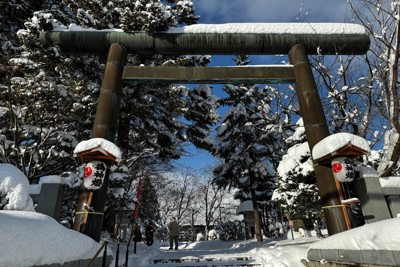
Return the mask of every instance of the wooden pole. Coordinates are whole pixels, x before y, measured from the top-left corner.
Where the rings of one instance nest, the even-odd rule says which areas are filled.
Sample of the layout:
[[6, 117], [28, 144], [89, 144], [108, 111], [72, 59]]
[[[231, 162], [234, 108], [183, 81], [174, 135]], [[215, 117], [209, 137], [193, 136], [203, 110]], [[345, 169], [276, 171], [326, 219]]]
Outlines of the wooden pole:
[[[289, 53], [289, 59], [294, 68], [296, 79], [295, 87], [300, 107], [310, 151], [312, 151], [313, 147], [321, 140], [329, 135], [329, 131], [326, 119], [323, 110], [309, 60], [308, 55], [303, 45], [298, 44], [292, 47]], [[314, 161], [314, 167], [319, 193], [328, 230], [330, 235], [348, 230], [348, 226], [338, 190], [336, 185], [334, 176], [330, 165], [320, 165]]]

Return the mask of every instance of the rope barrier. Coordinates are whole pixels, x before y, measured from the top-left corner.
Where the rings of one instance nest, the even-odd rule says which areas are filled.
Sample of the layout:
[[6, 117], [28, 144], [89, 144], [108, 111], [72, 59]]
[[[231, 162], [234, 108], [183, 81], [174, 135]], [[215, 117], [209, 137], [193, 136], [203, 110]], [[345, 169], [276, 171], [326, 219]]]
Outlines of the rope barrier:
[[339, 204], [337, 205], [323, 206], [322, 209], [326, 209], [333, 208], [342, 207], [349, 206], [344, 204]]
[[98, 250], [94, 256], [86, 267], [91, 267], [93, 264], [95, 260], [100, 253], [103, 249], [103, 248], [107, 249], [107, 245], [108, 243], [106, 240]]
[[74, 214], [91, 214], [104, 215], [104, 213], [102, 212], [88, 212], [84, 211], [86, 212], [77, 212]]

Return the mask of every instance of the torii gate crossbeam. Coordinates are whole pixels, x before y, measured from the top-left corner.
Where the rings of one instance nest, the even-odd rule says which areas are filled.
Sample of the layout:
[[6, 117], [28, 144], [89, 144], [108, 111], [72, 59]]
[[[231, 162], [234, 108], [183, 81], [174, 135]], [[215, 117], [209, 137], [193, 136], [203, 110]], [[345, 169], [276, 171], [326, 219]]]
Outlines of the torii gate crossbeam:
[[369, 49], [370, 41], [363, 27], [356, 24], [334, 23], [235, 23], [217, 25], [201, 24], [193, 25], [172, 29], [166, 32], [149, 33], [145, 32], [132, 32], [128, 33], [108, 30], [96, 31], [53, 31], [40, 33], [40, 40], [43, 45], [49, 45], [58, 44], [65, 52], [94, 53], [106, 53], [112, 43], [119, 43], [123, 44], [128, 53], [139, 54], [199, 55], [209, 54], [220, 55], [234, 55], [241, 54], [266, 55], [287, 54], [295, 44], [303, 44], [308, 54], [363, 54]]
[[296, 80], [294, 70], [292, 65], [284, 65], [280, 66], [264, 66], [228, 67], [173, 67], [153, 66], [147, 67], [129, 66], [125, 66], [123, 71], [122, 78], [127, 83], [139, 82], [144, 83], [157, 83], [155, 82], [170, 83], [199, 84], [238, 83], [278, 84], [287, 83], [294, 83]]

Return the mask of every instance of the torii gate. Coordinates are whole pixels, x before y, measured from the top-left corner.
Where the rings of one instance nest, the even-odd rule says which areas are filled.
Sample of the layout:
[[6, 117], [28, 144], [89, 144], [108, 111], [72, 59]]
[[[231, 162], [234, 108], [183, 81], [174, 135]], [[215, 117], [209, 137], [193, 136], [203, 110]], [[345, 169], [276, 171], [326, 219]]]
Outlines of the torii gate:
[[[99, 137], [114, 142], [118, 124], [120, 94], [123, 82], [149, 82], [154, 81], [172, 83], [290, 83], [294, 82], [301, 110], [310, 151], [320, 141], [329, 135], [329, 130], [318, 93], [308, 57], [309, 54], [364, 54], [369, 50], [370, 40], [363, 27], [355, 24], [335, 23], [254, 23], [212, 25], [200, 24], [173, 29], [167, 32], [146, 33], [142, 32], [127, 33], [114, 31], [53, 31], [40, 33], [40, 40], [43, 45], [59, 45], [64, 52], [105, 53], [109, 51], [92, 133], [92, 138]], [[232, 54], [265, 55], [288, 54], [291, 66], [255, 66], [251, 68], [231, 67], [147, 67], [125, 66], [127, 53], [147, 54], [200, 55], [206, 54], [221, 55]], [[341, 197], [330, 166], [314, 163], [314, 168], [329, 235], [350, 229], [347, 212], [341, 203]], [[106, 180], [103, 187], [93, 194], [92, 206], [98, 213], [89, 215], [85, 233], [98, 241], [100, 237], [107, 186]], [[81, 230], [82, 215], [76, 215], [74, 229]], [[81, 210], [84, 202], [80, 201], [76, 210]]]

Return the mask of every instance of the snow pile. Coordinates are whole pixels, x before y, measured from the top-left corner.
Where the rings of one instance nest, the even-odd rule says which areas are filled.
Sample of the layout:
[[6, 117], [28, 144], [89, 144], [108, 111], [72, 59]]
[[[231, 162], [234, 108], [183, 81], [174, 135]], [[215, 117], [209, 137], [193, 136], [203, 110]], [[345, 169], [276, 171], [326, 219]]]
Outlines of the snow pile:
[[370, 152], [370, 148], [368, 142], [363, 138], [352, 134], [346, 133], [337, 133], [326, 137], [315, 145], [312, 150], [312, 156], [314, 160], [319, 159], [330, 154], [334, 155], [337, 150], [349, 144], [359, 148], [367, 152]]
[[[34, 211], [33, 201], [29, 195], [29, 185], [27, 177], [17, 168], [10, 164], [0, 164], [0, 209], [9, 210], [17, 210]], [[3, 226], [3, 223], [0, 224]]]
[[400, 188], [400, 177], [396, 176], [392, 176], [388, 177], [380, 177], [379, 179], [381, 187], [386, 188]]
[[101, 138], [92, 138], [92, 139], [80, 142], [76, 147], [74, 151], [74, 154], [76, 154], [98, 148], [101, 148], [107, 152], [115, 157], [118, 162], [121, 159], [122, 153], [120, 149], [113, 143], [105, 139]]
[[344, 232], [338, 233], [311, 245], [309, 249], [335, 249], [358, 250], [400, 250], [400, 233], [399, 228], [400, 222], [400, 218], [394, 218], [392, 219], [384, 220], [349, 230]]
[[80, 233], [66, 228], [50, 217], [39, 213], [23, 211], [0, 211], [0, 217], [1, 225], [0, 238], [1, 242], [0, 249], [0, 266], [15, 267], [42, 265], [57, 263], [62, 263], [82, 259], [92, 258], [100, 247], [101, 245], [90, 238]]

